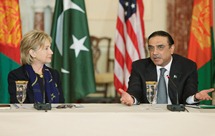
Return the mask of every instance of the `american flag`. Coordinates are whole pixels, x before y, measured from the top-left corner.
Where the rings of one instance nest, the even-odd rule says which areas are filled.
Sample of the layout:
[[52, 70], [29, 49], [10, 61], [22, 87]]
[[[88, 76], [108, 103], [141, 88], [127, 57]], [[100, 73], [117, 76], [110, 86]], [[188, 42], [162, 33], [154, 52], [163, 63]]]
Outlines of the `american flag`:
[[145, 53], [144, 40], [145, 36], [144, 32], [143, 11], [144, 9], [142, 0], [119, 0], [119, 5], [117, 21], [116, 27], [115, 48], [115, 52], [114, 73], [114, 85], [117, 91], [120, 87], [126, 91], [128, 87], [128, 82], [131, 70], [132, 63], [133, 61], [141, 58], [145, 58], [146, 54]]

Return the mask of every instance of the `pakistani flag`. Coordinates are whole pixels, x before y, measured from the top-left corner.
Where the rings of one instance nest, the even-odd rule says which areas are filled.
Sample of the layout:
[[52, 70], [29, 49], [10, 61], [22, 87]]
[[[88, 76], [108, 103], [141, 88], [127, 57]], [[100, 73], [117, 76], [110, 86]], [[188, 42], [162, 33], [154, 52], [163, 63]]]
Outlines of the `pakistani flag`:
[[89, 34], [88, 29], [87, 15], [85, 9], [85, 5], [84, 0], [56, 0], [56, 2], [53, 20], [52, 29], [51, 35], [53, 39], [52, 44], [52, 49], [54, 53], [52, 60], [52, 67], [58, 70], [61, 74], [61, 80], [65, 98], [65, 102], [74, 102], [79, 99], [85, 97], [87, 94], [95, 92], [95, 80], [93, 67], [92, 54]]

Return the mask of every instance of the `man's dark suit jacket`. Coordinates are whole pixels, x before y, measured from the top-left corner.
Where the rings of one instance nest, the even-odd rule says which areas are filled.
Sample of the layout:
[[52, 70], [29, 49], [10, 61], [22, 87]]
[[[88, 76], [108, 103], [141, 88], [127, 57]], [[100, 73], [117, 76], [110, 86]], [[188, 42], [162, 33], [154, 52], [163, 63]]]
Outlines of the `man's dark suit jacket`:
[[[25, 80], [29, 81], [29, 77], [28, 77], [26, 72], [24, 66], [22, 66], [12, 71], [8, 74], [8, 89], [10, 96], [10, 103], [18, 103], [16, 96], [16, 86], [15, 81], [20, 80]], [[61, 85], [60, 79], [58, 71], [54, 70], [55, 69], [48, 68], [50, 71], [52, 75], [53, 79], [57, 85], [57, 87], [59, 91], [60, 95], [59, 96], [59, 103], [64, 103], [64, 98]], [[26, 103], [34, 103], [34, 96], [32, 88], [30, 84], [31, 83], [28, 83], [27, 90], [27, 96], [25, 101], [23, 102]]]
[[[179, 104], [186, 104], [186, 99], [190, 96], [194, 95], [197, 91], [198, 87], [198, 83], [197, 68], [196, 63], [188, 59], [176, 54], [172, 54], [173, 58], [172, 64], [170, 68], [170, 75], [169, 75], [172, 81], [168, 81], [168, 93], [172, 104], [177, 104], [177, 91], [178, 93]], [[129, 79], [128, 88], [127, 92], [132, 95], [136, 98], [138, 102], [143, 103], [148, 103], [148, 101], [146, 95], [146, 81], [157, 81], [157, 77], [156, 66], [149, 57], [145, 59], [137, 60], [132, 63], [132, 68], [131, 75]]]

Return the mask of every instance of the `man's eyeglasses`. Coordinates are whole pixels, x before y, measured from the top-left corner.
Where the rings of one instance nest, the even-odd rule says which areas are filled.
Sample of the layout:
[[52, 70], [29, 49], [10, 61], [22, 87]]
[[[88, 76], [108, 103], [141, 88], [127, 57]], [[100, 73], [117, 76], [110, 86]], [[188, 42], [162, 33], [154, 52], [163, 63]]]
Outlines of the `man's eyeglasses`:
[[165, 47], [165, 45], [155, 45], [157, 46], [148, 45], [148, 49], [151, 53], [152, 52], [156, 49], [155, 48], [159, 51], [163, 51], [163, 50]]

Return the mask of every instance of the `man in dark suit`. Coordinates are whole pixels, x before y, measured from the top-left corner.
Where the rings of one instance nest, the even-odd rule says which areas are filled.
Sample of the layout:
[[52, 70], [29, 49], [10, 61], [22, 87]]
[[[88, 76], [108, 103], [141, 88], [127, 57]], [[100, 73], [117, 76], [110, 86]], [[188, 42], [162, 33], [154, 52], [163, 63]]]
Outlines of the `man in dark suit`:
[[[155, 31], [149, 36], [148, 41], [148, 49], [150, 54], [150, 58], [143, 59], [132, 62], [132, 69], [131, 74], [129, 80], [127, 93], [123, 89], [118, 89], [121, 94], [121, 103], [128, 105], [131, 105], [141, 103], [149, 103], [147, 99], [146, 92], [146, 81], [158, 81], [160, 77], [160, 68], [165, 68], [164, 78], [165, 78], [167, 88], [166, 92], [167, 94], [167, 99], [166, 104], [177, 104], [178, 102], [181, 104], [193, 104], [197, 103], [201, 100], [209, 100], [213, 99], [207, 94], [215, 90], [212, 88], [207, 90], [203, 90], [199, 92], [197, 91], [198, 87], [198, 81], [197, 68], [196, 63], [188, 59], [174, 53], [174, 41], [168, 33], [164, 31]], [[154, 103], [158, 103], [156, 99]], [[154, 98], [157, 99], [157, 96]], [[159, 93], [159, 89], [157, 93]]]

